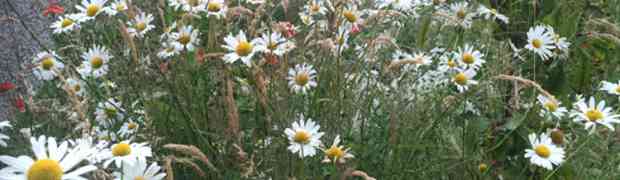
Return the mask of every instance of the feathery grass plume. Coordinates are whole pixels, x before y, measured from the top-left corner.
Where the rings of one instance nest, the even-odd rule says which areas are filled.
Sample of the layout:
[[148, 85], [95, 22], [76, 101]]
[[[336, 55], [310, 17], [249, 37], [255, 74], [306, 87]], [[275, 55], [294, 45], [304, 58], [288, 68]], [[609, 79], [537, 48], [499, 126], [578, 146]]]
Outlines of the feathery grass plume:
[[169, 155], [164, 158], [164, 167], [167, 177], [166, 175], [166, 180], [174, 180], [174, 173], [172, 165], [175, 158], [175, 156], [171, 155]]
[[226, 74], [224, 79], [225, 85], [223, 88], [225, 96], [224, 97], [224, 102], [225, 102], [228, 119], [227, 126], [226, 132], [230, 135], [232, 141], [238, 141], [240, 137], [239, 134], [240, 129], [238, 108], [235, 101], [234, 94], [234, 82], [231, 76], [232, 76], [230, 70], [227, 68], [224, 73]]
[[343, 180], [345, 180], [350, 177], [358, 177], [363, 179], [364, 180], [376, 180], [376, 178], [369, 176], [366, 172], [358, 170], [356, 170], [352, 168], [347, 168], [345, 172], [343, 174], [340, 179]]
[[[199, 149], [193, 145], [172, 144], [166, 144], [165, 146], [164, 144], [164, 148], [178, 152], [185, 155], [189, 156], [194, 159], [196, 159], [202, 162], [206, 165], [212, 170], [216, 172], [220, 171], [211, 163], [206, 155]], [[173, 160], [176, 159], [175, 157]]]

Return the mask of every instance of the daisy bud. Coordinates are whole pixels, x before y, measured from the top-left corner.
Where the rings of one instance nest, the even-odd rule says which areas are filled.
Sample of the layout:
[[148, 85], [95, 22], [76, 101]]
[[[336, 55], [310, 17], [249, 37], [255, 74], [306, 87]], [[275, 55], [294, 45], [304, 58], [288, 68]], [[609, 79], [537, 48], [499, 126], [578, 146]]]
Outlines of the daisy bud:
[[551, 138], [553, 143], [557, 145], [562, 145], [564, 142], [564, 133], [559, 129], [554, 129], [551, 133]]
[[486, 172], [487, 169], [488, 171], [488, 165], [484, 163], [480, 163], [478, 167], [480, 172], [482, 173]]

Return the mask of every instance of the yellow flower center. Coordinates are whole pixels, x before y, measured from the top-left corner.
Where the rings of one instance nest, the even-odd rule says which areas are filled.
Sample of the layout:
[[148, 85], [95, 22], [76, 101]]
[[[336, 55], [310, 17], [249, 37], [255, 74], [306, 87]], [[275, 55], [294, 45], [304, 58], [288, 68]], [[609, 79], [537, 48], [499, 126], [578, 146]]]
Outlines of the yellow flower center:
[[348, 21], [352, 23], [356, 22], [357, 18], [357, 16], [351, 11], [346, 10], [346, 11], [343, 12], [343, 15], [347, 20]]
[[94, 69], [98, 69], [102, 67], [104, 62], [102, 58], [98, 56], [93, 56], [95, 57], [92, 57], [90, 61], [91, 65], [92, 68]]
[[310, 78], [308, 74], [304, 72], [301, 72], [297, 74], [294, 79], [295, 83], [300, 86], [304, 86], [308, 83]]
[[558, 104], [552, 101], [553, 100], [548, 100], [548, 101], [544, 103], [544, 107], [549, 111], [551, 112], [555, 112], [558, 108]]
[[496, 13], [497, 15], [497, 10], [495, 9], [490, 9], [490, 12], [495, 15]]
[[272, 50], [276, 49], [278, 44], [276, 42], [270, 41], [269, 42], [267, 48], [271, 50]]
[[458, 73], [458, 74], [454, 76], [454, 80], [457, 84], [462, 85], [466, 85], [468, 80], [467, 76], [463, 73], [462, 72]]
[[48, 159], [40, 159], [42, 160], [38, 160], [32, 164], [26, 173], [27, 177], [27, 180], [61, 180], [63, 175], [63, 171], [60, 165], [57, 161]]
[[195, 7], [199, 5], [201, 0], [189, 0], [188, 3], [190, 6]]
[[182, 33], [177, 40], [180, 43], [184, 45], [188, 44], [191, 40], [191, 36], [190, 35], [186, 33]]
[[117, 110], [115, 108], [111, 107], [108, 107], [104, 109], [104, 111], [105, 115], [109, 118], [115, 118], [117, 115]]
[[599, 120], [603, 119], [603, 113], [597, 109], [593, 108], [593, 109], [588, 110], [585, 114], [589, 121], [595, 122]]
[[301, 144], [308, 144], [310, 141], [310, 135], [307, 131], [303, 130], [297, 130], [293, 138], [294, 141]]
[[124, 4], [120, 3], [119, 2], [116, 6], [116, 10], [120, 12], [125, 10], [126, 6]]
[[125, 143], [118, 143], [120, 144], [116, 144], [112, 149], [112, 153], [113, 155], [118, 157], [125, 156], [129, 155], [131, 152], [131, 148], [129, 144]]
[[90, 17], [94, 17], [98, 13], [100, 9], [99, 5], [94, 4], [90, 4], [89, 6], [88, 4], [86, 11], [86, 15]]
[[475, 60], [472, 54], [468, 53], [464, 53], [462, 56], [463, 62], [467, 64], [471, 64], [474, 63], [474, 59]]
[[620, 93], [620, 85], [618, 85], [618, 87], [617, 85], [615, 89], [616, 93]]
[[453, 68], [457, 66], [456, 62], [450, 59], [450, 61], [449, 59], [447, 63], [448, 67]]
[[72, 89], [73, 89], [74, 92], [79, 92], [81, 90], [81, 86], [79, 84], [75, 84], [77, 85], [74, 85]]
[[41, 62], [41, 67], [45, 70], [50, 70], [54, 65], [54, 60], [50, 57], [46, 57], [48, 58], [44, 58]]
[[136, 180], [146, 180], [146, 178], [142, 176], [137, 176], [133, 179]]
[[551, 153], [549, 148], [545, 145], [540, 145], [536, 146], [534, 150], [537, 155], [544, 158], [548, 158], [549, 157]]
[[75, 22], [69, 18], [64, 18], [61, 23], [61, 28], [65, 28], [73, 24]]
[[207, 10], [210, 12], [217, 12], [221, 10], [222, 6], [220, 3], [213, 2], [209, 2], [207, 6]]
[[542, 44], [542, 40], [538, 39], [534, 39], [532, 42], [532, 46], [536, 48], [541, 48]]
[[127, 129], [131, 129], [129, 130], [137, 128], [138, 125], [136, 123], [130, 122], [127, 127], [129, 128]]
[[142, 22], [140, 22], [135, 25], [135, 29], [139, 32], [141, 32], [146, 29], [147, 26], [146, 23]]
[[252, 51], [253, 47], [249, 42], [245, 41], [240, 41], [237, 46], [235, 50], [236, 53], [241, 56], [245, 56], [249, 55]]
[[328, 156], [329, 159], [339, 159], [343, 157], [345, 153], [344, 152], [341, 148], [336, 146], [332, 146], [332, 147], [326, 150], [325, 152], [326, 156]]
[[312, 3], [312, 5], [310, 5], [310, 8], [311, 12], [315, 13], [319, 12], [321, 7], [320, 5], [316, 3]]
[[466, 17], [466, 13], [464, 9], [461, 9], [457, 11], [457, 17], [461, 19], [464, 19]]

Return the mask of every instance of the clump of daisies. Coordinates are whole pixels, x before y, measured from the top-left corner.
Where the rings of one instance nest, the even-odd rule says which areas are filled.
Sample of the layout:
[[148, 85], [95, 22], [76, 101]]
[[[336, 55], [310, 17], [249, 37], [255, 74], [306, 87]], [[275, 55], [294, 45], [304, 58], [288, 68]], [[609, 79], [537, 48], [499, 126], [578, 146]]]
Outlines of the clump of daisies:
[[532, 164], [545, 168], [552, 171], [554, 165], [557, 166], [561, 164], [564, 160], [565, 156], [565, 152], [563, 148], [555, 145], [552, 141], [548, 134], [544, 133], [538, 136], [537, 134], [533, 133], [528, 136], [528, 138], [532, 149], [526, 149], [525, 152], [526, 152], [524, 156], [529, 159]]
[[551, 58], [556, 56], [566, 58], [568, 55], [568, 50], [570, 43], [563, 37], [555, 33], [552, 27], [547, 25], [537, 25], [529, 29], [527, 33], [527, 40], [528, 44], [524, 47], [527, 49], [538, 55], [542, 60], [547, 60]]
[[288, 128], [284, 131], [288, 139], [290, 144], [287, 148], [293, 153], [298, 154], [301, 158], [314, 156], [316, 154], [316, 150], [319, 146], [321, 142], [320, 139], [324, 134], [323, 132], [319, 132], [320, 126], [310, 119], [305, 120], [303, 115], [299, 115], [299, 120], [293, 123], [291, 128]]

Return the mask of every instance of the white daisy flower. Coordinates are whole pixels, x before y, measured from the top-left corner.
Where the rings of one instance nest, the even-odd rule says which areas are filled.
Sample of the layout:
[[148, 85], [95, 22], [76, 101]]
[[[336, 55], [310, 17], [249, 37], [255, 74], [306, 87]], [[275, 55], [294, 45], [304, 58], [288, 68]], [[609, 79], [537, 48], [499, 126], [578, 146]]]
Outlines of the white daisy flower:
[[223, 0], [209, 0], [206, 6], [207, 8], [208, 16], [215, 16], [216, 18], [220, 18], [225, 17], [226, 11], [227, 11], [227, 7], [225, 1]]
[[44, 80], [50, 80], [54, 79], [57, 75], [57, 73], [60, 73], [64, 67], [63, 63], [57, 60], [58, 55], [53, 51], [50, 52], [52, 53], [45, 52], [41, 52], [36, 55], [33, 60], [33, 64], [34, 64], [38, 65], [34, 68], [33, 72], [35, 76], [39, 79]]
[[607, 127], [612, 131], [615, 129], [612, 123], [620, 123], [620, 120], [618, 120], [619, 115], [613, 114], [613, 109], [609, 107], [605, 107], [605, 101], [603, 100], [597, 104], [594, 98], [595, 97], [591, 97], [587, 103], [585, 99], [580, 99], [573, 105], [574, 109], [570, 115], [574, 118], [574, 122], [581, 122], [585, 124], [585, 129], [587, 130], [591, 128], [591, 133], [595, 131], [597, 125], [603, 125]]
[[325, 15], [327, 11], [327, 9], [324, 4], [323, 0], [309, 0], [307, 2], [309, 3], [304, 6], [304, 10], [306, 13], [307, 14], [311, 16], [320, 15]]
[[603, 91], [608, 91], [606, 92], [612, 95], [620, 95], [620, 81], [618, 81], [617, 85], [616, 83], [612, 83], [607, 81], [603, 81], [600, 90]]
[[143, 12], [134, 17], [133, 21], [128, 22], [128, 24], [129, 28], [127, 29], [131, 36], [137, 36], [138, 38], [142, 38], [147, 32], [156, 27], [150, 23], [154, 20], [154, 19], [152, 15]]
[[498, 13], [496, 9], [490, 9], [483, 5], [479, 5], [478, 12], [478, 13], [486, 19], [491, 20], [493, 20], [498, 19], [506, 24], [510, 23], [509, 22], [509, 18], [506, 16], [502, 14]]
[[457, 71], [460, 66], [459, 62], [456, 57], [455, 59], [453, 53], [447, 53], [441, 56], [440, 55], [440, 60], [438, 70], [446, 73], [453, 72]]
[[553, 41], [554, 47], [555, 45], [554, 53], [558, 55], [559, 55], [560, 58], [567, 58], [569, 54], [569, 48], [571, 44], [572, 43], [568, 42], [566, 37], [562, 37], [554, 31], [553, 27], [552, 27], [548, 25], [545, 26], [548, 33], [551, 34]]
[[527, 49], [532, 51], [537, 54], [544, 60], [546, 60], [552, 56], [552, 51], [550, 51], [554, 49], [553, 40], [553, 35], [549, 33], [545, 25], [540, 25], [529, 29], [527, 33], [528, 39], [528, 44], [524, 47]]
[[310, 25], [315, 23], [315, 22], [311, 15], [308, 14], [304, 12], [300, 12], [298, 15], [301, 21], [304, 25]]
[[132, 166], [136, 164], [136, 162], [140, 160], [145, 161], [147, 157], [152, 157], [152, 152], [150, 147], [148, 147], [147, 143], [132, 143], [128, 140], [112, 145], [110, 149], [105, 149], [103, 153], [107, 160], [102, 164], [107, 168], [113, 161], [117, 168], [121, 168], [121, 163], [125, 163]]
[[362, 14], [361, 13], [358, 9], [356, 5], [351, 5], [351, 6], [343, 10], [342, 14], [347, 22], [354, 24], [358, 24], [362, 23], [363, 19], [361, 17]]
[[534, 132], [528, 136], [532, 149], [525, 149], [526, 154], [524, 156], [525, 158], [529, 158], [531, 163], [541, 167], [543, 167], [549, 170], [552, 170], [554, 165], [558, 166], [563, 162], [565, 157], [565, 153], [564, 149], [553, 144], [552, 139], [545, 133], [541, 134], [538, 138]]
[[180, 53], [180, 49], [179, 49], [172, 43], [168, 42], [164, 42], [163, 45], [163, 49], [162, 49], [158, 52], [157, 56], [162, 59], [168, 59], [168, 58], [179, 54]]
[[[4, 134], [0, 133], [0, 146], [5, 147], [9, 144], [5, 143], [7, 142], [5, 141], [10, 139], [9, 136], [8, 136]], [[9, 121], [3, 121], [1, 122], [0, 123], [0, 130], [4, 129], [5, 128], [9, 128], [13, 127], [11, 126]]]
[[453, 17], [453, 21], [456, 21], [454, 25], [460, 26], [467, 29], [471, 27], [472, 22], [473, 18], [476, 14], [470, 10], [468, 6], [468, 2], [455, 2], [457, 3], [453, 3], [449, 6], [450, 10], [449, 14]]
[[91, 164], [96, 164], [101, 162], [104, 160], [101, 152], [108, 147], [109, 143], [109, 142], [104, 140], [96, 141], [93, 137], [89, 136], [88, 136], [73, 140], [68, 140], [69, 145], [73, 147], [80, 148], [90, 148], [92, 151], [91, 155], [86, 158], [87, 161]]
[[248, 41], [244, 32], [240, 31], [238, 35], [234, 36], [231, 34], [224, 38], [226, 45], [221, 46], [230, 52], [224, 56], [223, 59], [226, 63], [233, 63], [237, 61], [237, 60], [241, 60], [243, 63], [249, 67], [252, 65], [251, 60], [257, 49], [256, 47], [258, 42], [257, 38], [251, 41]]
[[124, 116], [122, 112], [124, 112], [121, 102], [117, 101], [113, 98], [109, 98], [107, 101], [98, 103], [98, 105], [95, 112], [95, 120], [102, 126], [107, 127], [111, 127], [117, 120], [121, 120], [125, 117]]
[[296, 93], [300, 93], [305, 94], [312, 88], [316, 87], [317, 85], [316, 81], [315, 80], [317, 72], [314, 70], [312, 65], [308, 65], [304, 63], [305, 64], [299, 64], [289, 70], [289, 75], [287, 78], [289, 81], [289, 85], [292, 91]]
[[563, 107], [560, 106], [561, 102], [543, 95], [538, 95], [537, 97], [539, 104], [543, 107], [543, 111], [540, 112], [540, 117], [544, 117], [548, 114], [550, 114], [554, 116], [559, 119], [563, 117], [568, 112], [567, 108]]
[[391, 7], [397, 10], [404, 11], [409, 11], [415, 8], [416, 6], [417, 5], [413, 2], [416, 0], [376, 0], [376, 6], [379, 8], [384, 8]]
[[108, 1], [106, 0], [82, 0], [82, 1], [81, 5], [77, 5], [76, 7], [81, 13], [80, 12], [81, 19], [82, 17], [84, 21], [89, 20], [95, 19], [95, 17], [99, 14], [104, 11], [108, 11], [106, 6], [105, 8], [104, 4]]
[[464, 70], [463, 69], [459, 69], [457, 73], [454, 74], [452, 78], [452, 82], [456, 85], [459, 92], [463, 92], [468, 90], [470, 85], [475, 85], [479, 83], [475, 80], [472, 79], [476, 76], [476, 71], [472, 69], [468, 69]]
[[257, 38], [256, 41], [256, 51], [273, 54], [278, 55], [276, 56], [281, 56], [287, 52], [285, 48], [285, 44], [287, 41], [281, 34], [277, 32], [274, 32], [270, 35], [266, 34], [262, 34], [262, 37]]
[[290, 143], [288, 149], [293, 153], [298, 153], [301, 158], [308, 156], [314, 156], [316, 153], [316, 149], [321, 143], [320, 138], [323, 136], [324, 132], [319, 132], [320, 126], [310, 119], [305, 120], [303, 115], [299, 115], [299, 121], [293, 123], [291, 128], [286, 128], [284, 132], [287, 136]]
[[341, 164], [346, 162], [346, 159], [349, 159], [354, 158], [354, 155], [350, 153], [348, 148], [344, 148], [344, 146], [340, 146], [340, 137], [338, 134], [334, 140], [332, 145], [328, 148], [323, 148], [322, 151], [324, 152], [325, 156], [324, 160], [322, 162], [326, 163], [335, 162], [341, 163]]
[[147, 167], [147, 161], [145, 160], [138, 159], [135, 164], [131, 165], [130, 164], [126, 164], [123, 166], [122, 173], [118, 172], [114, 172], [115, 180], [159, 180], [163, 179], [166, 175], [165, 173], [160, 173], [161, 167], [157, 165], [154, 161], [150, 166]]
[[65, 86], [74, 93], [76, 94], [74, 95], [80, 96], [84, 95], [86, 86], [85, 82], [80, 79], [76, 78], [68, 78], [67, 77]]
[[184, 0], [182, 6], [182, 10], [196, 16], [197, 15], [202, 12], [204, 12], [206, 11], [207, 1], [210, 1], [208, 0]]
[[82, 65], [78, 68], [78, 72], [84, 77], [93, 77], [97, 78], [106, 75], [108, 71], [108, 66], [109, 60], [113, 57], [106, 48], [102, 46], [95, 45], [90, 49], [81, 56], [83, 60]]
[[347, 42], [349, 38], [349, 28], [348, 28], [345, 26], [341, 26], [338, 30], [337, 37], [335, 37], [335, 49], [334, 47], [335, 52], [340, 53], [342, 52], [349, 47], [348, 43]]
[[58, 34], [67, 32], [72, 31], [78, 28], [79, 28], [78, 20], [80, 19], [78, 14], [69, 14], [68, 15], [58, 16], [58, 21], [55, 21], [50, 27], [54, 29], [52, 33]]
[[129, 122], [125, 122], [121, 127], [118, 134], [122, 137], [126, 137], [127, 138], [134, 134], [138, 131], [139, 125], [139, 124], [131, 120]]
[[85, 148], [79, 147], [71, 148], [66, 141], [63, 142], [58, 145], [56, 140], [52, 137], [46, 138], [45, 136], [41, 136], [37, 139], [32, 137], [30, 140], [34, 154], [36, 159], [26, 156], [13, 157], [9, 156], [0, 156], [0, 161], [8, 166], [0, 170], [0, 179], [9, 180], [82, 180], [86, 179], [81, 176], [98, 168], [92, 165], [79, 166], [80, 163], [93, 153], [92, 152], [91, 148]]
[[125, 12], [128, 8], [127, 4], [126, 4], [125, 0], [115, 0], [106, 10], [105, 12], [110, 16], [114, 16], [119, 13]]
[[464, 48], [459, 48], [458, 51], [457, 56], [460, 64], [467, 68], [471, 68], [477, 70], [486, 62], [483, 58], [485, 56], [480, 51], [476, 50], [471, 46], [469, 44], [465, 44]]
[[182, 8], [183, 6], [183, 4], [185, 0], [167, 0], [168, 4], [168, 6], [172, 7], [173, 10], [178, 10]]
[[179, 31], [171, 34], [171, 38], [174, 40], [173, 43], [177, 48], [178, 49], [184, 49], [189, 51], [193, 51], [195, 48], [195, 44], [199, 44], [200, 40], [198, 39], [199, 33], [198, 29], [193, 29], [192, 25], [190, 25], [186, 26], [180, 27]]

